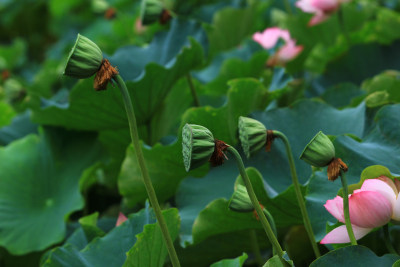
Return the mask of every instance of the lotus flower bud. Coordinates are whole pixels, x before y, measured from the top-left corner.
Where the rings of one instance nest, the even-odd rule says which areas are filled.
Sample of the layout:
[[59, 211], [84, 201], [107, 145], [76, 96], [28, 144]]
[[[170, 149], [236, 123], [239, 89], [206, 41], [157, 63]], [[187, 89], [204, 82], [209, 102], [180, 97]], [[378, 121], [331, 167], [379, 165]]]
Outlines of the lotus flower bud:
[[229, 208], [232, 210], [239, 212], [252, 212], [254, 209], [253, 205], [248, 194], [246, 187], [240, 184], [238, 184], [236, 189], [233, 194], [229, 203]]
[[324, 134], [320, 130], [313, 138], [309, 143], [304, 149], [300, 157], [303, 160], [313, 166], [320, 167], [324, 167], [328, 165], [335, 157], [335, 149], [330, 139]]
[[239, 136], [241, 143], [243, 149], [245, 154], [249, 158], [253, 154], [259, 150], [266, 145], [267, 130], [265, 126], [260, 122], [256, 120], [250, 118], [244, 117], [239, 117]]
[[102, 63], [103, 57], [102, 53], [99, 47], [93, 42], [89, 39], [82, 35], [78, 34], [75, 44], [70, 53], [68, 59], [65, 69], [64, 74], [76, 78], [81, 79], [88, 78], [97, 72], [100, 68]]
[[148, 25], [156, 22], [159, 20], [164, 8], [163, 2], [159, 0], [142, 0], [141, 5], [141, 12], [140, 16], [142, 24], [143, 25]]
[[187, 172], [188, 171], [196, 168], [208, 162], [214, 151], [215, 145], [214, 138], [211, 132], [206, 128], [202, 126], [193, 124], [187, 124], [183, 127], [182, 134], [182, 150], [185, 168]]

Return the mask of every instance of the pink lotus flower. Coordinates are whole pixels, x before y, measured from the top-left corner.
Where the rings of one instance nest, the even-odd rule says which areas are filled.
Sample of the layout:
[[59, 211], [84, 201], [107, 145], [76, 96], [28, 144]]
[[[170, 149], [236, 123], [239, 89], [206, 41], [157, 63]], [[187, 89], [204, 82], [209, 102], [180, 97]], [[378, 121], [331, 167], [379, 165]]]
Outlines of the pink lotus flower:
[[[370, 232], [373, 228], [382, 226], [388, 223], [391, 219], [396, 220], [400, 220], [400, 198], [397, 198], [400, 187], [400, 182], [396, 179], [395, 183], [389, 177], [382, 176], [376, 179], [369, 179], [365, 181], [360, 189], [353, 192], [349, 197], [349, 207], [350, 219], [355, 237], [358, 240]], [[348, 243], [350, 241], [345, 224], [336, 228], [330, 232], [321, 240], [320, 244], [337, 243]], [[325, 207], [338, 221], [344, 223], [343, 202], [343, 198], [338, 196], [333, 199], [326, 202]]]
[[300, 0], [296, 2], [296, 6], [306, 13], [313, 13], [314, 15], [309, 22], [309, 26], [312, 26], [320, 23], [324, 21], [334, 12], [338, 9], [341, 3], [349, 2], [351, 0]]
[[127, 220], [127, 217], [121, 212], [120, 212], [116, 223], [116, 227], [120, 226], [121, 224]]
[[268, 60], [267, 65], [270, 66], [283, 65], [287, 62], [293, 59], [303, 50], [303, 46], [296, 46], [296, 41], [290, 38], [290, 34], [287, 30], [283, 30], [277, 27], [271, 27], [273, 28], [268, 28], [261, 33], [257, 32], [258, 33], [253, 34], [253, 40], [261, 45], [264, 49], [270, 49], [274, 47], [278, 42], [280, 38], [286, 43]]

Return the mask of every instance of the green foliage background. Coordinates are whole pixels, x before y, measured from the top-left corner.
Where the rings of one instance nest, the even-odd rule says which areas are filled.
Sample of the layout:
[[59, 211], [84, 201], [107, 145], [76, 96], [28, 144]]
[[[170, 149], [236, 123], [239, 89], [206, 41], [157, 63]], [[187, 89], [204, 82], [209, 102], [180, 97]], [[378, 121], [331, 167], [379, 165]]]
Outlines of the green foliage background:
[[[269, 129], [276, 129], [286, 134], [292, 146], [296, 165], [316, 239], [320, 241], [336, 222], [322, 205], [337, 194], [341, 183], [326, 180], [326, 170], [314, 169], [297, 158], [316, 132], [321, 131], [333, 137], [337, 155], [349, 165], [349, 184], [358, 184], [365, 168], [372, 165], [384, 165], [370, 168], [368, 173], [376, 174], [382, 171], [395, 177], [400, 171], [400, 8], [398, 1], [386, 0], [379, 1], [355, 0], [342, 6], [345, 27], [341, 27], [336, 12], [325, 22], [313, 27], [306, 26], [311, 16], [296, 8], [291, 0], [291, 14], [279, 0], [196, 0], [176, 1], [176, 16], [164, 26], [158, 23], [142, 28], [138, 26], [141, 2], [124, 0], [24, 0], [16, 1], [4, 0], [0, 5], [0, 266], [171, 266], [147, 198], [130, 140], [128, 125], [120, 94], [111, 84], [105, 92], [93, 91], [93, 78], [79, 81], [62, 76], [66, 58], [78, 32], [96, 42], [125, 80], [133, 102], [147, 166], [183, 266], [256, 266], [251, 232], [255, 231], [264, 262], [270, 258], [272, 251], [260, 224], [253, 215], [231, 212], [227, 205], [239, 173], [232, 159], [219, 168], [202, 167], [188, 173], [184, 170], [181, 152], [181, 129], [185, 123], [200, 124], [210, 129], [215, 137], [240, 149], [236, 126], [239, 116], [248, 116], [259, 120]], [[400, 257], [387, 254], [380, 229], [360, 240], [361, 246], [319, 246], [325, 255], [316, 261], [304, 231], [283, 145], [277, 140], [269, 153], [262, 151], [244, 162], [261, 201], [274, 217], [281, 243], [296, 266], [356, 266], [368, 264], [390, 266]], [[253, 33], [273, 26], [289, 29], [292, 37], [305, 48], [300, 55], [284, 67], [267, 68], [265, 62], [274, 51], [266, 51], [251, 39]], [[186, 79], [191, 76], [202, 106], [196, 108]], [[391, 224], [391, 234], [396, 250], [400, 250], [400, 227]], [[114, 227], [120, 210], [130, 218], [120, 226]], [[106, 18], [105, 12], [113, 8], [116, 17]], [[266, 266], [271, 266], [276, 259], [272, 258]]]

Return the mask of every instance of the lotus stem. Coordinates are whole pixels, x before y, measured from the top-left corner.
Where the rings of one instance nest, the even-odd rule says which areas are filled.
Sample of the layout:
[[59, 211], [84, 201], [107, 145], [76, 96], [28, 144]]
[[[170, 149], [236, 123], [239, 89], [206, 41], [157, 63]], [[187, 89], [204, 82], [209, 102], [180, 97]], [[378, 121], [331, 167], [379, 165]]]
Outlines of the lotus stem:
[[345, 222], [346, 228], [352, 245], [357, 245], [357, 243], [352, 227], [350, 219], [349, 208], [348, 191], [347, 180], [345, 176], [345, 173], [341, 168], [340, 173], [343, 190], [343, 206]]
[[169, 233], [167, 225], [162, 214], [161, 209], [158, 202], [157, 197], [150, 178], [148, 173], [143, 154], [139, 141], [137, 126], [133, 107], [130, 96], [124, 81], [120, 75], [114, 75], [113, 79], [119, 87], [125, 106], [129, 124], [132, 143], [134, 147], [136, 156], [143, 179], [144, 184], [148, 195], [150, 203], [153, 208], [157, 221], [162, 233], [164, 241], [168, 251], [172, 265], [175, 267], [180, 267], [180, 263], [172, 241], [172, 239]]
[[240, 155], [234, 147], [230, 146], [226, 149], [235, 159], [237, 163], [238, 168], [243, 181], [246, 187], [251, 201], [257, 213], [261, 223], [273, 248], [274, 248], [283, 266], [287, 266], [287, 262], [283, 258], [284, 253], [272, 229], [270, 224], [267, 219], [260, 205], [253, 188], [250, 180], [246, 173], [244, 165]]
[[300, 185], [298, 179], [294, 161], [292, 151], [289, 142], [287, 138], [283, 133], [279, 131], [273, 130], [273, 135], [280, 138], [283, 142], [285, 146], [290, 168], [291, 175], [297, 199], [299, 205], [303, 220], [304, 225], [315, 255], [318, 259], [320, 256], [320, 252], [317, 244], [315, 238], [304, 200], [304, 198], [300, 189]]

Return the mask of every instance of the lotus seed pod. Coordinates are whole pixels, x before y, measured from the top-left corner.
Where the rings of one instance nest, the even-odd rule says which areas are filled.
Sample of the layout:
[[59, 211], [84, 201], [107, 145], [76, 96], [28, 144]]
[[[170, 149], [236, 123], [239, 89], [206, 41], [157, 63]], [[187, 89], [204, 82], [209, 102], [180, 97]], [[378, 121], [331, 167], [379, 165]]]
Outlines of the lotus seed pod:
[[245, 186], [239, 184], [233, 194], [230, 200], [229, 204], [229, 208], [232, 210], [239, 212], [252, 212], [254, 209], [253, 205], [248, 194], [247, 190]]
[[198, 167], [209, 161], [214, 151], [215, 144], [213, 135], [208, 129], [202, 126], [193, 124], [187, 124], [183, 127], [182, 134], [182, 150], [185, 168], [187, 172]]
[[102, 63], [103, 58], [102, 53], [100, 49], [96, 44], [86, 37], [78, 34], [75, 44], [70, 53], [68, 59], [64, 72], [64, 74], [75, 78], [82, 79], [90, 77], [98, 71]]
[[250, 118], [244, 117], [239, 117], [239, 136], [243, 150], [247, 158], [248, 158], [256, 152], [266, 145], [267, 130], [265, 126], [260, 122], [256, 120]]
[[303, 160], [313, 166], [320, 167], [324, 167], [328, 165], [335, 157], [335, 149], [330, 139], [324, 134], [320, 130], [313, 138], [309, 143], [304, 149], [300, 157]]
[[158, 21], [159, 20], [163, 10], [164, 10], [164, 6], [161, 0], [142, 0], [141, 5], [141, 11], [140, 16], [142, 24], [143, 25], [149, 25]]

